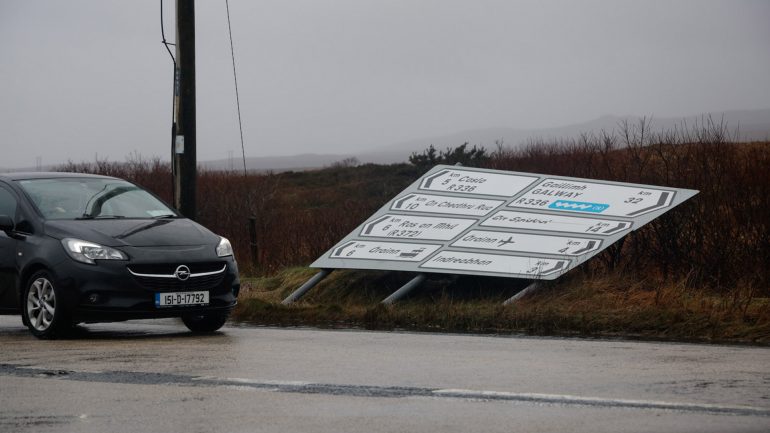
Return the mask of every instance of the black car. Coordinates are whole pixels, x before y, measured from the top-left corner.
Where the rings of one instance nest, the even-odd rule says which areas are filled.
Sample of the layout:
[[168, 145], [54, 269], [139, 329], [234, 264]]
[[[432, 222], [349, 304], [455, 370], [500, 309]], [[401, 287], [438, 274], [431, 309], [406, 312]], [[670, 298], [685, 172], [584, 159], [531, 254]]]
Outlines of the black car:
[[118, 178], [74, 173], [0, 173], [0, 314], [21, 314], [24, 323], [36, 337], [53, 338], [61, 335], [77, 323], [106, 322], [148, 318], [181, 317], [186, 326], [194, 332], [213, 332], [221, 327], [236, 304], [240, 286], [236, 261], [229, 241], [179, 214], [157, 197], [136, 185]]

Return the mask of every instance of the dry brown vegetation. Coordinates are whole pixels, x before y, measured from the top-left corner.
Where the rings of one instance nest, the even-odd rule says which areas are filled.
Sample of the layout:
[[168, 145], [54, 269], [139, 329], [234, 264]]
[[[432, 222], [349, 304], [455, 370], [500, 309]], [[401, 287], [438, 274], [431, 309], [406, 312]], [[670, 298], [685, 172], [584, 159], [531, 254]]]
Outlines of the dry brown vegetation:
[[[483, 163], [491, 168], [698, 189], [700, 194], [642, 229], [634, 232], [576, 271], [595, 276], [617, 272], [637, 274], [663, 281], [685, 281], [688, 286], [726, 293], [739, 286], [767, 296], [770, 271], [770, 143], [732, 143], [726, 125], [707, 120], [701, 125], [653, 134], [647, 121], [632, 125], [620, 125], [619, 132], [583, 136], [576, 140], [548, 141], [537, 140], [520, 149], [497, 148]], [[244, 272], [250, 275], [270, 275], [288, 266], [307, 265], [423, 173], [425, 169], [405, 164], [385, 166], [368, 164], [353, 167], [342, 165], [316, 171], [269, 174], [205, 171], [199, 172], [199, 221], [216, 232], [231, 239]], [[108, 174], [126, 178], [144, 186], [170, 202], [171, 182], [168, 165], [156, 160], [148, 161], [135, 157], [124, 163], [103, 161], [64, 165], [62, 170]], [[248, 218], [253, 215], [257, 223], [257, 258], [252, 262], [248, 238]]]
[[[391, 166], [340, 164], [322, 170], [268, 174], [204, 171], [199, 173], [199, 222], [232, 240], [244, 277], [244, 291], [235, 318], [260, 324], [291, 325], [352, 326], [374, 329], [401, 329], [606, 336], [770, 343], [770, 174], [770, 143], [733, 143], [726, 125], [706, 119], [703, 124], [652, 134], [646, 120], [634, 125], [619, 125], [619, 130], [560, 141], [534, 140], [520, 149], [502, 147], [473, 161], [490, 168], [697, 189], [701, 194], [630, 235], [537, 294], [513, 306], [502, 307], [501, 302], [523, 287], [522, 281], [496, 278], [435, 276], [408, 300], [390, 308], [378, 303], [412, 276], [398, 273], [356, 271], [335, 272], [298, 304], [284, 308], [279, 301], [315, 272], [305, 267], [428, 169], [402, 163]], [[108, 174], [132, 180], [170, 201], [171, 184], [169, 164], [135, 157], [124, 163], [103, 161], [64, 165], [61, 170]], [[252, 258], [248, 238], [248, 218], [252, 215], [257, 221], [257, 256]], [[464, 156], [448, 148], [446, 155]]]
[[562, 335], [712, 342], [770, 343], [770, 299], [750, 296], [741, 288], [722, 295], [689, 287], [685, 281], [662, 282], [641, 279], [620, 273], [591, 277], [581, 274], [570, 275], [511, 305], [505, 306], [501, 303], [523, 286], [514, 280], [466, 277], [457, 279], [445, 277], [428, 281], [406, 301], [393, 306], [385, 306], [378, 303], [409, 279], [411, 275], [365, 271], [338, 271], [332, 274], [298, 304], [286, 307], [280, 304], [281, 300], [313, 274], [313, 270], [306, 268], [288, 268], [273, 276], [245, 280], [241, 302], [235, 312], [237, 320], [265, 325], [286, 326], [356, 327], [365, 329], [435, 331], [509, 334]]
[[703, 125], [655, 134], [650, 133], [644, 121], [637, 125], [622, 125], [621, 132], [616, 134], [585, 135], [578, 140], [555, 143], [535, 142], [522, 151], [499, 151], [491, 160], [489, 166], [494, 168], [535, 172], [696, 189], [700, 191], [699, 195], [640, 230], [634, 232], [599, 257], [603, 267], [610, 270], [621, 266], [644, 274], [655, 273], [661, 278], [679, 280], [685, 277], [688, 285], [727, 291], [739, 284], [766, 288], [770, 279], [767, 265], [770, 261], [770, 143], [731, 143], [726, 125], [707, 120]]

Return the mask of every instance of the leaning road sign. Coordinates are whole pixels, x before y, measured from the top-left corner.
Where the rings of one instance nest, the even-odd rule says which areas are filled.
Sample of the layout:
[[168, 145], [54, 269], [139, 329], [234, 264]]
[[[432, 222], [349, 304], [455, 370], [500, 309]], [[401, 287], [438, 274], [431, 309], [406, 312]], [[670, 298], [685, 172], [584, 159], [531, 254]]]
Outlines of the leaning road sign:
[[328, 269], [347, 268], [478, 275], [548, 280], [555, 279], [597, 254], [630, 232], [639, 228], [698, 193], [694, 190], [453, 166], [436, 166], [388, 203], [311, 265], [316, 268]]

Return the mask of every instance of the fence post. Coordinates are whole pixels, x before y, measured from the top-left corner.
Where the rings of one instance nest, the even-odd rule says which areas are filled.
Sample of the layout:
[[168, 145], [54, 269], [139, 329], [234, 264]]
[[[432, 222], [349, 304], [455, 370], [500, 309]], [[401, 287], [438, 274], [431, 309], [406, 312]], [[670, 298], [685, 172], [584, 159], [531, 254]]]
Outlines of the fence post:
[[255, 272], [258, 266], [258, 252], [257, 245], [256, 222], [256, 217], [252, 215], [249, 219], [249, 236], [251, 259], [251, 263]]

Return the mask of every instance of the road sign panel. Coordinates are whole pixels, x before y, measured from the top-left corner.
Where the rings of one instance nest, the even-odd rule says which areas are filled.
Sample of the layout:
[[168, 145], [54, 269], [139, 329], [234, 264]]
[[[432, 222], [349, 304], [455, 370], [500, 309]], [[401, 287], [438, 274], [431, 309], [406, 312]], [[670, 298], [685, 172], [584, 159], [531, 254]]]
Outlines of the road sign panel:
[[405, 239], [444, 240], [453, 239], [477, 221], [468, 219], [433, 217], [425, 217], [409, 215], [385, 215], [363, 225], [360, 235], [366, 237], [383, 237]]
[[619, 185], [548, 178], [542, 181], [525, 194], [508, 205], [514, 207], [549, 210], [563, 212], [589, 213], [625, 217], [634, 217], [671, 206], [676, 191], [655, 188]]
[[536, 234], [501, 232], [482, 230], [471, 230], [452, 243], [451, 246], [479, 249], [504, 251], [525, 252], [540, 254], [554, 255], [577, 256], [597, 250], [601, 246], [602, 240], [583, 238]]
[[430, 259], [420, 267], [424, 269], [462, 270], [483, 273], [492, 273], [497, 274], [502, 273], [531, 278], [541, 278], [545, 279], [562, 271], [568, 267], [569, 260], [558, 259], [536, 258], [525, 256], [518, 256], [463, 252], [455, 251], [442, 251]]
[[512, 197], [537, 180], [537, 177], [508, 174], [504, 172], [472, 171], [466, 169], [448, 168], [443, 169], [423, 178], [420, 185], [420, 189], [425, 190], [476, 195], [486, 195]]
[[477, 199], [465, 197], [451, 197], [435, 195], [421, 194], [410, 194], [396, 199], [391, 203], [391, 210], [407, 212], [419, 212], [448, 214], [472, 216], [485, 216], [504, 203], [504, 201], [498, 200]]
[[375, 260], [386, 260], [410, 262], [419, 262], [423, 260], [442, 246], [440, 245], [406, 243], [375, 241], [368, 241], [351, 241], [343, 244], [333, 249], [330, 255], [331, 258], [346, 259]]
[[482, 226], [516, 229], [574, 233], [594, 234], [604, 236], [620, 233], [630, 229], [632, 225], [630, 221], [621, 221], [560, 215], [503, 210], [497, 212], [480, 224]]
[[436, 166], [403, 191], [311, 265], [318, 268], [352, 268], [441, 273], [483, 275], [535, 279], [554, 279], [587, 260], [624, 236], [631, 230], [635, 230], [696, 194], [693, 190], [543, 175], [451, 166]]

